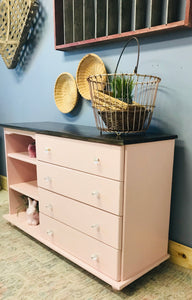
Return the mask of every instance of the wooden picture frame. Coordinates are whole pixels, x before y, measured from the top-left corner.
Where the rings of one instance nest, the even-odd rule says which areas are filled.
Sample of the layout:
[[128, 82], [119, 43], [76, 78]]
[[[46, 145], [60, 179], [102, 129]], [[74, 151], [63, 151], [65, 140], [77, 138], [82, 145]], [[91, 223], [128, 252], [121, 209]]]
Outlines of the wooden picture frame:
[[[92, 0], [91, 13], [93, 16], [93, 5], [95, 8], [95, 16], [91, 19], [92, 23], [88, 25], [91, 30], [91, 35], [89, 36], [84, 35], [81, 39], [82, 34], [79, 34], [79, 40], [73, 37], [69, 42], [65, 42], [64, 38], [65, 34], [69, 29], [68, 25], [63, 23], [63, 12], [66, 2], [70, 1], [74, 11], [76, 11], [77, 1], [73, 0], [54, 0], [54, 13], [55, 35], [55, 49], [65, 51], [86, 46], [100, 44], [112, 41], [122, 40], [132, 36], [142, 36], [151, 34], [155, 34], [166, 31], [181, 29], [192, 27], [192, 0], [151, 0], [147, 1], [139, 0], [113, 0], [113, 2], [108, 0]], [[86, 28], [85, 19], [85, 14], [83, 13], [81, 24], [82, 24], [79, 28], [80, 32], [84, 32]], [[113, 30], [109, 30], [108, 21], [113, 19], [115, 25]], [[87, 0], [81, 0], [81, 5], [83, 5], [83, 12], [85, 9]], [[74, 12], [70, 21], [73, 27], [75, 23]], [[116, 9], [111, 10], [111, 2]]]

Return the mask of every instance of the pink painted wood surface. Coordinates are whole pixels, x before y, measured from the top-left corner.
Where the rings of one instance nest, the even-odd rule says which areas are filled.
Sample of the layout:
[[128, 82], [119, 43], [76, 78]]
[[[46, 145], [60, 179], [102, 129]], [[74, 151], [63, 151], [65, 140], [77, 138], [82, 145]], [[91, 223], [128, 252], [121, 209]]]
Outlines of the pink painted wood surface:
[[[103, 144], [100, 150], [102, 156], [104, 150], [104, 156], [98, 161], [101, 163], [99, 173], [93, 173], [104, 177], [87, 174], [93, 169], [87, 169], [82, 172], [75, 170], [72, 157], [75, 161], [75, 150], [70, 157], [70, 144], [68, 148], [69, 155], [66, 160], [67, 168], [54, 165], [38, 161], [38, 183], [46, 189], [60, 193], [77, 200], [77, 201], [55, 194], [53, 201], [50, 192], [44, 191], [40, 205], [43, 212], [51, 204], [55, 210], [49, 213], [50, 218], [41, 213], [43, 223], [34, 230], [30, 230], [28, 226], [23, 220], [24, 213], [17, 217], [16, 212], [20, 202], [19, 194], [26, 190], [27, 180], [37, 180], [36, 165], [21, 158], [16, 157], [14, 151], [23, 151], [22, 138], [16, 138], [11, 130], [5, 134], [7, 148], [11, 151], [7, 161], [9, 191], [10, 205], [10, 214], [6, 219], [59, 253], [70, 259], [119, 290], [168, 258], [167, 250], [170, 206], [174, 144], [174, 140], [125, 146], [125, 152], [122, 146], [120, 150], [115, 150], [110, 158], [112, 162], [115, 156], [115, 168], [120, 168], [112, 174], [113, 180], [105, 178], [109, 176], [104, 169], [109, 168], [107, 164], [107, 153], [110, 152], [111, 146], [107, 144], [108, 149], [103, 150]], [[91, 237], [91, 231], [94, 227], [86, 231], [87, 224], [91, 221], [95, 221], [94, 217], [97, 217], [102, 225], [102, 230]], [[91, 253], [99, 256], [99, 261], [91, 260], [88, 250], [99, 250]], [[105, 212], [105, 210], [117, 215], [123, 215], [123, 233], [121, 233], [121, 218]], [[34, 133], [20, 132], [26, 142], [27, 133], [30, 138], [34, 137]], [[81, 151], [84, 161], [87, 157], [86, 147], [82, 145]], [[124, 155], [125, 154], [125, 186], [123, 183]], [[54, 217], [62, 220], [71, 226], [66, 225], [54, 220]], [[121, 251], [112, 247], [120, 248], [122, 238], [123, 238], [121, 259]], [[57, 146], [67, 139], [59, 138]], [[54, 230], [54, 239], [49, 235], [52, 229]], [[78, 246], [83, 244], [79, 254]], [[85, 253], [89, 254], [89, 259], [84, 257]], [[92, 146], [88, 152], [94, 151]], [[44, 234], [40, 235], [40, 227]], [[47, 228], [47, 223], [53, 228]], [[54, 149], [55, 157], [58, 152]], [[82, 162], [78, 167], [83, 168]], [[123, 193], [125, 196], [123, 204]], [[61, 159], [63, 154], [59, 154]], [[43, 207], [44, 202], [47, 207]], [[124, 204], [124, 214], [122, 208]], [[92, 248], [96, 244], [96, 248]]]
[[21, 131], [10, 130], [6, 129], [8, 130], [5, 130], [5, 135], [6, 151], [7, 155], [8, 153], [27, 152], [28, 146], [29, 144], [33, 142], [35, 138], [35, 134], [30, 133]]
[[11, 185], [10, 184], [10, 188], [20, 193], [30, 197], [38, 201], [39, 199], [39, 194], [37, 184], [37, 180], [33, 180], [35, 181], [23, 182]]
[[109, 178], [122, 181], [123, 180], [124, 152], [124, 146], [118, 146], [95, 143], [70, 139], [57, 137], [53, 137], [42, 135], [37, 135], [37, 159], [43, 161], [48, 162], [66, 167], [73, 169], [79, 170], [90, 173]]
[[36, 167], [37, 166], [32, 164], [8, 157], [7, 158], [7, 167], [8, 181], [8, 185], [14, 184], [31, 181], [36, 180], [37, 180]]
[[48, 239], [52, 243], [60, 247], [66, 251], [77, 257], [81, 260], [85, 262], [100, 272], [117, 281], [121, 280], [120, 279], [120, 251], [115, 249], [92, 238], [72, 228], [53, 219], [48, 217], [43, 214], [40, 214], [41, 227], [40, 225], [41, 236], [45, 239]]
[[[19, 131], [11, 129], [5, 129], [4, 132], [5, 142], [6, 158], [7, 176], [8, 180], [9, 204], [9, 210], [11, 214], [17, 213], [19, 207], [22, 203], [21, 194], [31, 196], [31, 194], [37, 196], [37, 183], [34, 189], [34, 184], [24, 184], [27, 182], [33, 182], [37, 180], [36, 167], [36, 161], [32, 160], [27, 157], [26, 152], [23, 155], [23, 151], [27, 151], [28, 144], [35, 140], [35, 134], [31, 132]], [[30, 193], [26, 194], [26, 192], [27, 191]], [[24, 189], [21, 189], [23, 185]]]
[[[7, 175], [8, 179], [8, 186], [12, 184], [24, 182], [34, 180], [36, 179], [36, 167], [27, 163], [25, 158], [25, 162], [21, 162], [14, 157], [17, 153], [20, 154], [19, 152], [27, 151], [28, 143], [29, 143], [34, 140], [35, 134], [30, 132], [19, 131], [11, 129], [4, 129], [5, 146], [6, 158]], [[12, 152], [13, 156], [13, 158], [11, 154]]]
[[109, 179], [81, 172], [58, 166], [53, 165], [46, 163], [38, 161], [37, 167], [38, 179], [38, 186], [74, 199], [90, 205], [113, 213], [118, 215], [122, 215], [122, 209], [123, 187], [123, 182], [116, 181]]
[[174, 140], [165, 141], [131, 145], [125, 147], [125, 172], [124, 201], [123, 230], [122, 275], [121, 279], [124, 280], [139, 273], [157, 261], [167, 256], [169, 222], [173, 164], [174, 146]]
[[57, 252], [86, 270], [99, 278], [107, 283], [113, 287], [113, 289], [120, 290], [143, 275], [144, 274], [152, 269], [157, 266], [164, 261], [169, 258], [169, 255], [157, 261], [156, 264], [151, 265], [140, 273], [138, 273], [134, 276], [131, 277], [126, 280], [122, 281], [118, 281], [114, 280], [102, 273], [98, 271], [91, 266], [79, 259], [79, 258], [72, 255], [59, 247], [55, 245], [50, 241], [46, 239], [43, 238], [40, 234], [40, 226], [35, 226], [31, 227], [26, 224], [26, 218], [23, 213], [21, 213], [18, 219], [17, 215], [12, 215], [8, 214], [3, 216], [7, 221], [16, 226], [45, 245]]
[[31, 226], [27, 224], [27, 216], [25, 211], [21, 212], [18, 213], [20, 214], [11, 214], [3, 215], [4, 218], [12, 224], [16, 226], [24, 231], [31, 236], [37, 238], [35, 239], [39, 239], [40, 235], [40, 225], [35, 226]]
[[35, 137], [36, 133], [34, 132], [22, 130], [10, 128], [4, 128], [4, 134], [9, 135], [15, 134], [18, 135], [29, 136], [33, 139], [35, 139]]
[[38, 159], [34, 158], [29, 157], [29, 156], [28, 152], [22, 152], [18, 153], [9, 153], [8, 156], [9, 157], [17, 159], [23, 161], [28, 162], [28, 163], [36, 165], [37, 164], [37, 160]]
[[[9, 210], [10, 214], [14, 214], [18, 212], [18, 208], [23, 206], [23, 199], [21, 198], [21, 194], [22, 195], [28, 196], [38, 201], [39, 199], [39, 197], [37, 185], [37, 181], [32, 181], [28, 182], [24, 182], [11, 185], [10, 185], [8, 190], [9, 196]], [[24, 210], [27, 208], [23, 207], [22, 210]]]
[[[18, 208], [22, 206], [23, 205], [23, 201], [21, 197], [21, 194], [16, 191], [11, 189], [11, 188], [8, 189], [9, 199], [9, 213], [12, 214], [17, 214], [18, 210]], [[25, 211], [26, 209], [25, 207], [21, 207], [23, 208], [19, 211]]]
[[117, 216], [101, 210], [79, 202], [54, 193], [48, 191], [41, 188], [39, 188], [40, 202], [40, 211], [45, 214], [76, 229], [105, 243], [117, 249], [121, 249], [122, 223], [122, 217]]

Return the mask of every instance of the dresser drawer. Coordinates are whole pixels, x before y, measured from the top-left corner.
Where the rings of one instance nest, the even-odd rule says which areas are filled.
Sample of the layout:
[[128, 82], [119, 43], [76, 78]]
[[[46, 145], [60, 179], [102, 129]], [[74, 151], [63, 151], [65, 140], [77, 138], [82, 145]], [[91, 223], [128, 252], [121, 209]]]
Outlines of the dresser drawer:
[[39, 188], [40, 201], [39, 202], [41, 212], [59, 221], [77, 229], [78, 230], [103, 242], [117, 249], [121, 249], [122, 218], [122, 217], [117, 216], [101, 210], [82, 203], [68, 198], [48, 191], [41, 188]]
[[100, 242], [99, 241], [80, 232], [47, 216], [40, 214], [40, 224], [41, 236], [45, 239], [51, 241], [55, 245], [59, 247], [73, 255], [99, 271], [107, 275], [113, 279], [119, 281], [120, 279], [120, 251]]
[[37, 166], [37, 170], [38, 186], [65, 196], [85, 203], [93, 206], [113, 213], [117, 215], [122, 215], [122, 209], [123, 187], [123, 182], [113, 180], [73, 170], [58, 166], [52, 165], [42, 162], [38, 162]]
[[95, 143], [64, 138], [48, 136], [44, 135], [37, 135], [36, 139], [37, 149], [37, 159], [43, 161], [73, 169], [79, 170], [93, 174], [122, 181], [123, 179], [124, 151], [124, 146], [118, 146]]

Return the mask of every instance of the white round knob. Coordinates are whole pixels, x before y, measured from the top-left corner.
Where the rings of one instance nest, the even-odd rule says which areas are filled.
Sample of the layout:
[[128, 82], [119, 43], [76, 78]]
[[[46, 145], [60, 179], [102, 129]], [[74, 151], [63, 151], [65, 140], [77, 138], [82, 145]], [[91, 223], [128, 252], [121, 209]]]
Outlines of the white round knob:
[[46, 234], [47, 232], [47, 236], [48, 235], [52, 237], [53, 235], [53, 231], [51, 230], [47, 230]]
[[98, 191], [92, 191], [91, 195], [92, 193], [92, 196], [98, 197], [96, 198], [99, 198], [99, 194], [100, 195]]
[[92, 229], [96, 229], [98, 232], [100, 227], [98, 224], [92, 224], [91, 227]]
[[53, 206], [50, 204], [46, 204], [45, 207], [46, 208], [51, 211], [53, 210]]
[[93, 261], [98, 261], [98, 255], [94, 254], [93, 255], [92, 253], [91, 258]]
[[45, 151], [46, 153], [50, 153], [51, 149], [49, 147], [45, 147]]
[[51, 177], [47, 176], [43, 178], [45, 179], [44, 180], [47, 184], [51, 182]]
[[94, 158], [94, 162], [93, 160], [94, 164], [98, 165], [100, 163], [100, 159], [98, 158]]

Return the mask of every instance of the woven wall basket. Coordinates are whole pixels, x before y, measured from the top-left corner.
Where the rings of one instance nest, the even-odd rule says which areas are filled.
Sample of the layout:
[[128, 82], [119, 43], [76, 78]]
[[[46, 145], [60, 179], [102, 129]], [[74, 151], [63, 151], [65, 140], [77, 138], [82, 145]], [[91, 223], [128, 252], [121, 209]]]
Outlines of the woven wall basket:
[[57, 79], [55, 84], [54, 93], [55, 102], [58, 109], [63, 113], [68, 113], [72, 111], [76, 105], [78, 99], [78, 95], [76, 83], [75, 79], [70, 73], [66, 72], [65, 72], [61, 74], [60, 74]]
[[6, 65], [10, 69], [15, 68], [17, 64], [22, 46], [23, 46], [26, 41], [28, 34], [32, 24], [33, 18], [36, 14], [38, 7], [38, 0], [1, 0], [0, 3], [0, 53]]
[[[78, 66], [77, 72], [76, 73], [76, 77], [77, 85], [79, 92], [83, 98], [88, 99], [86, 100], [91, 100], [91, 96], [89, 86], [87, 79], [90, 75], [102, 74], [106, 74], [106, 69], [104, 64], [101, 58], [97, 55], [93, 53], [92, 53], [85, 55], [81, 60]], [[103, 77], [103, 81], [105, 81], [105, 77]]]

